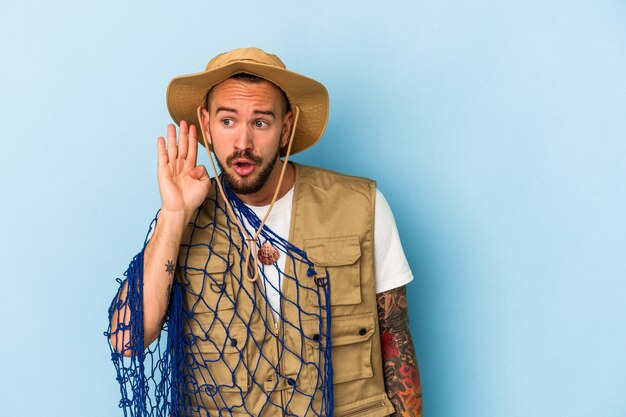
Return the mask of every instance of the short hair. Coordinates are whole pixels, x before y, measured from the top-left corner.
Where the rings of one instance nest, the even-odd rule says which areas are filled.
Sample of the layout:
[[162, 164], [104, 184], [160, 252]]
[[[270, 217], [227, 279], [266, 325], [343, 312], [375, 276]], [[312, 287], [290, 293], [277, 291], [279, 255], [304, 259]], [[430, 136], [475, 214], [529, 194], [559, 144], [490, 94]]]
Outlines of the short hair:
[[[248, 83], [260, 83], [266, 81], [273, 85], [280, 91], [283, 102], [284, 108], [285, 109], [284, 113], [291, 111], [291, 106], [286, 94], [282, 89], [272, 82], [264, 78], [251, 74], [242, 72], [232, 75], [226, 79], [233, 79]], [[209, 90], [206, 95], [206, 99], [205, 101], [207, 110], [210, 110], [210, 104], [213, 93], [215, 86], [214, 84]]]

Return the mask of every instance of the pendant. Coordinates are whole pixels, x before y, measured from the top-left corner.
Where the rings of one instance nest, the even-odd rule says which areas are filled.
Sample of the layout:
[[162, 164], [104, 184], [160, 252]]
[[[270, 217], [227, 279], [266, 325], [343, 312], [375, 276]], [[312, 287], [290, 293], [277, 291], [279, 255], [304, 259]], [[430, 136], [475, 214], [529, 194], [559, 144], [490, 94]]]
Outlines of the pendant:
[[268, 240], [258, 249], [258, 258], [260, 262], [264, 265], [268, 266], [274, 264], [278, 259], [280, 254], [277, 248], [275, 248]]

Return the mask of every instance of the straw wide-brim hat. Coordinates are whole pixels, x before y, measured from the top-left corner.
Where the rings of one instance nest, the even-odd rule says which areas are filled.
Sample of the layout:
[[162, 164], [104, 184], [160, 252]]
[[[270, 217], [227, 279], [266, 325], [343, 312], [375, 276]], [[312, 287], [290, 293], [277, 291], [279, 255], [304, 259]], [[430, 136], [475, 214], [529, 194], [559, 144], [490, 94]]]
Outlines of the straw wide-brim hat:
[[[327, 124], [329, 112], [329, 97], [326, 88], [319, 82], [292, 71], [287, 70], [285, 64], [275, 55], [269, 54], [258, 48], [241, 48], [218, 55], [209, 62], [203, 72], [175, 77], [170, 81], [166, 95], [168, 110], [174, 121], [179, 124], [182, 119], [201, 128], [197, 115], [197, 108], [204, 105], [204, 101], [208, 92], [211, 88], [235, 74], [246, 73], [258, 76], [276, 84], [286, 95], [292, 108], [298, 105], [300, 112], [290, 154], [301, 152], [314, 144], [322, 137]], [[280, 156], [284, 156], [283, 149]]]

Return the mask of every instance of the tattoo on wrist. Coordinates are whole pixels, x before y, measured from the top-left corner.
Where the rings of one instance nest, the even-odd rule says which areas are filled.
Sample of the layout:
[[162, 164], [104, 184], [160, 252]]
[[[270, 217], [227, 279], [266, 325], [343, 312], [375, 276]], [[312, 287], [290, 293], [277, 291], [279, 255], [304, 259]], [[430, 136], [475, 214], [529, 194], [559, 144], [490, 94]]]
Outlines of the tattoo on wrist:
[[172, 260], [168, 260], [166, 264], [165, 265], [166, 269], [165, 270], [171, 277], [174, 273], [175, 267], [175, 265]]

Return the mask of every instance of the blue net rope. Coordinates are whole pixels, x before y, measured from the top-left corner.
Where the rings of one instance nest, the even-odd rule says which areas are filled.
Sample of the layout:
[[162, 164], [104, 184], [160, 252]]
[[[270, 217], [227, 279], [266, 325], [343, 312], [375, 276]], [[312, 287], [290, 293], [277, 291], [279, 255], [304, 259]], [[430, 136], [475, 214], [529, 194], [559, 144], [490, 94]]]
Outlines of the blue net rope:
[[[117, 374], [121, 395], [120, 406], [125, 416], [314, 416], [331, 416], [333, 408], [333, 389], [330, 333], [331, 315], [323, 300], [330, 300], [330, 282], [327, 271], [315, 266], [303, 251], [264, 226], [256, 243], [269, 242], [285, 257], [285, 269], [277, 265], [258, 265], [259, 279], [253, 283], [247, 282], [244, 273], [245, 235], [217, 196], [209, 196], [192, 221], [188, 240], [181, 245], [181, 259], [172, 288], [168, 312], [160, 337], [144, 348], [142, 307], [143, 295], [143, 253], [156, 220], [151, 223], [142, 251], [132, 259], [123, 279], [118, 279], [120, 288], [109, 309], [109, 327], [105, 335], [123, 337], [121, 353], [111, 345], [111, 355]], [[225, 192], [240, 223], [257, 230], [262, 221], [223, 183]], [[273, 308], [267, 298], [264, 286], [270, 285], [265, 268], [276, 268], [283, 288], [291, 287], [290, 296], [280, 292], [280, 309]], [[302, 307], [306, 298], [318, 301]], [[306, 271], [306, 276], [298, 276], [297, 271]]]

